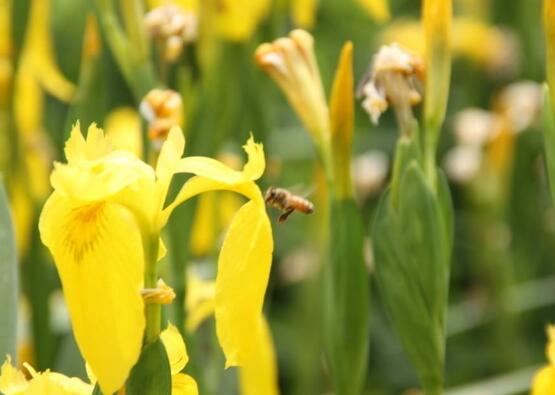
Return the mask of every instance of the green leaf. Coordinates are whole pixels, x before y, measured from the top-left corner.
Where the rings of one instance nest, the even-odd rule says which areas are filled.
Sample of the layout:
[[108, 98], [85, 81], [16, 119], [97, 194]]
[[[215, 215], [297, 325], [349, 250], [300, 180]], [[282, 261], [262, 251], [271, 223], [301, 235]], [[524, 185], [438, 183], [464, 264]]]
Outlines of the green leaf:
[[326, 269], [326, 330], [328, 351], [335, 387], [335, 393], [339, 395], [351, 394], [356, 395], [361, 393], [366, 375], [369, 344], [369, 276], [365, 266], [363, 252], [363, 230], [359, 211], [353, 199], [346, 199], [333, 202], [331, 209], [331, 232], [330, 239], [331, 259]]
[[544, 147], [545, 151], [547, 172], [552, 200], [555, 205], [555, 120], [555, 116], [550, 98], [549, 89], [548, 85], [544, 85], [544, 104], [543, 108], [544, 136]]
[[0, 302], [0, 317], [2, 317], [2, 325], [0, 325], [0, 358], [4, 358], [9, 353], [15, 360], [17, 356], [16, 349], [17, 316], [18, 300], [18, 269], [14, 234], [7, 196], [1, 176], [0, 177]]
[[445, 315], [448, 295], [449, 265], [453, 236], [453, 216], [449, 191], [443, 175], [437, 172], [437, 193], [434, 193], [418, 163], [414, 161], [406, 167], [400, 181], [398, 195], [398, 207], [392, 205], [390, 189], [386, 192], [379, 206], [373, 228], [373, 236], [377, 278], [380, 293], [386, 309], [409, 357], [415, 366], [422, 385], [428, 395], [441, 393], [443, 382], [443, 373], [445, 338]]
[[166, 351], [160, 339], [145, 346], [137, 363], [133, 368], [128, 379], [126, 386], [126, 395], [171, 395], [171, 373], [167, 356]]

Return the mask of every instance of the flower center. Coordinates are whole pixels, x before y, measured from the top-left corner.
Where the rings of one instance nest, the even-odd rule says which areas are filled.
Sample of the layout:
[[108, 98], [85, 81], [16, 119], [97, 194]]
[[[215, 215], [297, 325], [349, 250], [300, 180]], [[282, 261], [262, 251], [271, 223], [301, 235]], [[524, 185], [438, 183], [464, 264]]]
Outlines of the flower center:
[[79, 207], [72, 211], [65, 226], [67, 230], [64, 240], [64, 242], [76, 262], [81, 262], [87, 254], [91, 252], [96, 246], [103, 233], [106, 224], [104, 219], [105, 203], [101, 202]]

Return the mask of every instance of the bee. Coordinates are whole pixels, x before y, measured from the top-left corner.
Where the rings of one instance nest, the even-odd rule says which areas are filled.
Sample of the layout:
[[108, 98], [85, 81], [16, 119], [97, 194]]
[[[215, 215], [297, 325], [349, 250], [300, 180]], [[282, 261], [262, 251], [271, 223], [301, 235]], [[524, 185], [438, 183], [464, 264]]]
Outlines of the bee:
[[295, 195], [287, 190], [282, 188], [269, 187], [265, 194], [265, 201], [267, 205], [281, 210], [282, 214], [278, 217], [278, 222], [282, 223], [286, 221], [289, 215], [296, 211], [306, 214], [311, 214], [314, 210], [314, 204], [302, 197]]

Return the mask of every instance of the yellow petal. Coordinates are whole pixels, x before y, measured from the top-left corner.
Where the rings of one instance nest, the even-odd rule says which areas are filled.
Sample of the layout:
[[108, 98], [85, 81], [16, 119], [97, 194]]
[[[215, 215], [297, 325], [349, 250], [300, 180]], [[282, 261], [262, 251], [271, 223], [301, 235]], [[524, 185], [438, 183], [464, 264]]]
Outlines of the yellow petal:
[[214, 314], [215, 306], [215, 281], [204, 281], [192, 271], [187, 275], [187, 292], [185, 304], [186, 308], [186, 328], [188, 332], [194, 332], [202, 322]]
[[[71, 136], [66, 143], [65, 150], [68, 164], [55, 163], [55, 168], [51, 176], [51, 183], [55, 190], [65, 196], [76, 200], [87, 201], [98, 201], [112, 197], [134, 183], [144, 183], [141, 188], [154, 187], [154, 173], [152, 168], [127, 151], [112, 151], [110, 142], [104, 135], [102, 131], [93, 124], [89, 128], [86, 142], [80, 132], [78, 123], [72, 130]], [[146, 202], [150, 203], [152, 199], [156, 198], [151, 190], [139, 192], [144, 202], [138, 202], [136, 196], [127, 203], [147, 206]]]
[[156, 171], [156, 175], [161, 185], [167, 190], [172, 177], [176, 171], [180, 159], [183, 154], [185, 146], [185, 141], [182, 130], [178, 127], [173, 127], [170, 131], [166, 140], [162, 146], [157, 162]]
[[37, 131], [42, 126], [42, 122], [44, 103], [44, 98], [40, 86], [34, 77], [29, 66], [25, 61], [24, 55], [22, 55], [21, 63], [17, 71], [15, 80], [14, 103], [14, 112], [17, 129], [20, 135], [28, 135]]
[[190, 376], [185, 374], [179, 373], [179, 374], [172, 376], [172, 395], [198, 395], [198, 388], [195, 380]]
[[0, 373], [0, 392], [6, 395], [12, 395], [21, 394], [27, 389], [28, 385], [27, 381], [23, 373], [11, 365], [11, 357], [8, 355], [5, 362], [2, 365]]
[[228, 231], [223, 244], [218, 261], [218, 271], [216, 279], [216, 308], [215, 313], [217, 334], [226, 358], [226, 366], [242, 366], [253, 350], [252, 334], [257, 332], [260, 324], [259, 319], [262, 312], [263, 302], [270, 271], [273, 243], [270, 224], [263, 205], [252, 201], [245, 204], [237, 213]]
[[352, 143], [354, 116], [354, 83], [352, 59], [353, 47], [352, 42], [347, 42], [343, 46], [333, 85], [332, 93], [330, 101], [330, 119], [332, 139], [332, 145], [335, 175], [335, 180], [337, 185], [336, 190], [338, 198], [344, 198], [352, 196], [351, 164]]
[[269, 326], [265, 318], [261, 316], [258, 334], [256, 337], [256, 346], [251, 356], [239, 370], [239, 379], [240, 391], [242, 395], [256, 395], [260, 394], [269, 395], [279, 395], [277, 372], [275, 353]]
[[105, 121], [105, 126], [106, 134], [109, 138], [113, 147], [120, 150], [126, 150], [131, 152], [138, 158], [142, 158], [143, 154], [143, 141], [141, 123], [140, 117], [136, 111], [129, 107], [123, 107], [112, 111]]
[[387, 0], [358, 0], [358, 1], [372, 18], [377, 22], [382, 23], [387, 22], [390, 18], [390, 12]]
[[[29, 394], [49, 394], [72, 395], [90, 395], [94, 388], [91, 384], [84, 383], [81, 379], [74, 377], [71, 378], [59, 373], [51, 372], [45, 372], [31, 382], [29, 390]], [[34, 380], [43, 381], [43, 383], [38, 386], [43, 391], [38, 391], [39, 388], [35, 387]], [[44, 384], [44, 387], [40, 386]]]
[[535, 376], [532, 383], [532, 388], [531, 395], [554, 395], [555, 383], [555, 366], [546, 366], [539, 371]]
[[163, 343], [167, 353], [172, 376], [182, 371], [188, 362], [189, 359], [184, 341], [181, 335], [175, 326], [168, 322], [168, 327], [161, 333], [160, 337]]
[[131, 213], [119, 204], [104, 202], [80, 205], [54, 191], [44, 206], [39, 222], [39, 229], [43, 242], [51, 251], [59, 273], [71, 318], [73, 330], [81, 353], [90, 365], [104, 393], [113, 393], [123, 385], [132, 367], [139, 357], [145, 325], [144, 304], [140, 292], [143, 282], [144, 263], [142, 243], [138, 227]]
[[243, 147], [248, 156], [248, 160], [243, 169], [243, 173], [245, 177], [251, 180], [256, 180], [260, 178], [263, 174], [265, 169], [265, 160], [263, 146], [261, 143], [255, 143], [252, 133], [250, 137], [246, 143]]
[[64, 77], [59, 70], [56, 65], [49, 25], [50, 0], [33, 0], [31, 4], [29, 20], [27, 24], [28, 28], [26, 35], [25, 47], [24, 51], [29, 55], [29, 62], [34, 74], [44, 88], [50, 93], [63, 101], [69, 101], [73, 96], [75, 92], [75, 86]]

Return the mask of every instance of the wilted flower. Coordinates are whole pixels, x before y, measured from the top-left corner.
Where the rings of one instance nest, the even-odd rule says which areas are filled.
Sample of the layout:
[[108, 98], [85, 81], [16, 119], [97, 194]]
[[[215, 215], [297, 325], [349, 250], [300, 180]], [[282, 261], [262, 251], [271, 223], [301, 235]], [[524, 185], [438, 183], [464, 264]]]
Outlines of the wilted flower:
[[171, 4], [166, 4], [155, 8], [145, 15], [144, 21], [145, 27], [151, 37], [161, 42], [164, 46], [164, 51], [163, 55], [166, 61], [172, 62], [176, 61], [181, 54], [185, 45], [195, 41], [198, 35], [198, 22], [196, 13], [188, 11], [177, 5]]
[[483, 154], [481, 146], [469, 145], [459, 145], [449, 150], [444, 159], [444, 167], [449, 178], [456, 182], [463, 184], [473, 179], [479, 172], [482, 164]]
[[505, 118], [510, 130], [514, 133], [519, 133], [530, 127], [539, 118], [542, 105], [542, 94], [541, 85], [533, 81], [518, 81], [507, 86], [502, 89], [497, 98], [495, 105], [495, 110]]
[[424, 75], [424, 65], [422, 60], [419, 56], [396, 44], [382, 46], [374, 58], [372, 66], [369, 72], [369, 77], [359, 89], [359, 95], [364, 97], [362, 104], [363, 108], [369, 113], [373, 123], [377, 124], [382, 113], [391, 105], [395, 108], [397, 116], [401, 118], [400, 125], [412, 122], [412, 112], [409, 107], [417, 104], [422, 100], [421, 85]]

